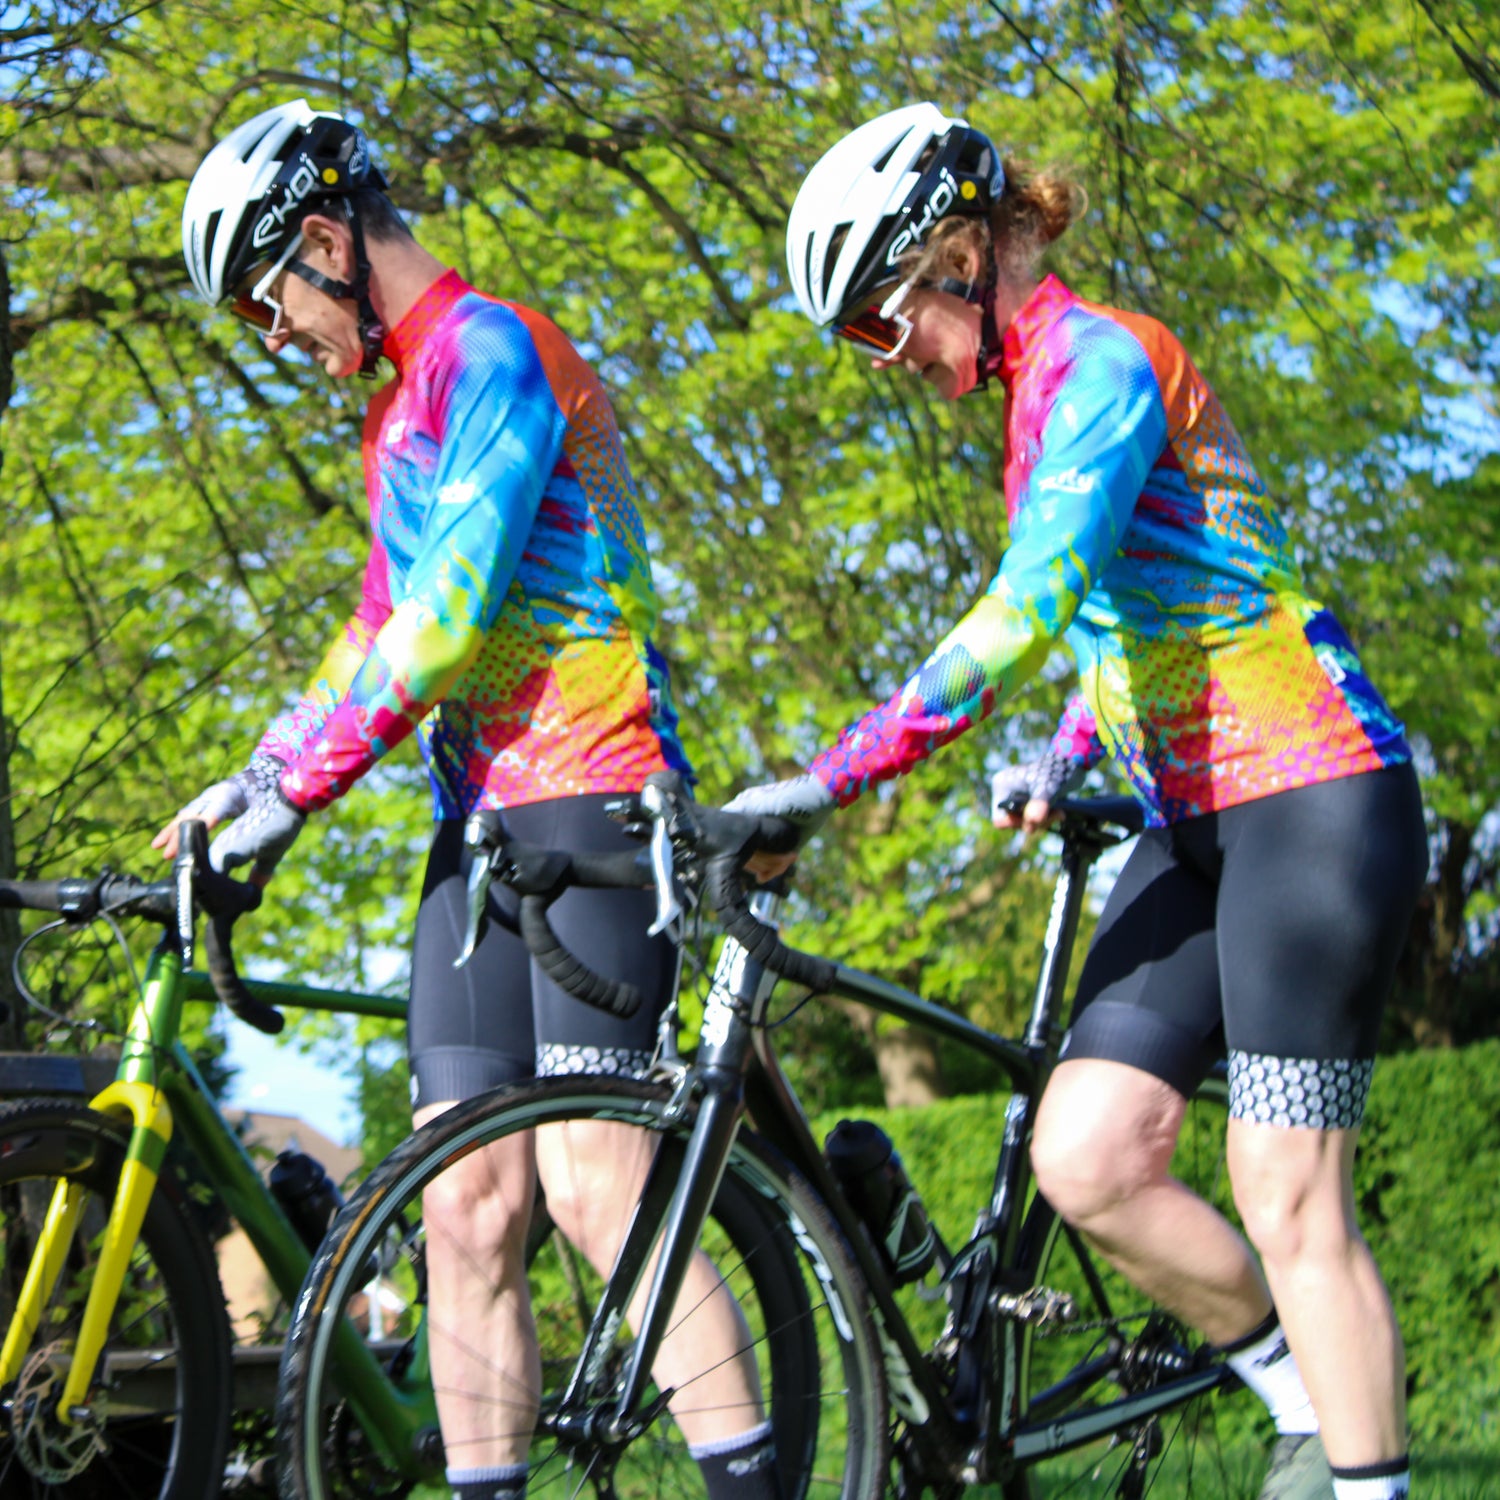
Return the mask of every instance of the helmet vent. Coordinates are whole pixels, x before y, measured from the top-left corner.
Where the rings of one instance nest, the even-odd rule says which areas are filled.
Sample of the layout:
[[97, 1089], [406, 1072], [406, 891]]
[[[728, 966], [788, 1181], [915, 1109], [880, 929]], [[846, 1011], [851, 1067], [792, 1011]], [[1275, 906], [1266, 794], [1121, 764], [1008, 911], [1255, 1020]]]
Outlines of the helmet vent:
[[[846, 222], [835, 229], [830, 238], [824, 258], [824, 278], [820, 293], [820, 297], [826, 297], [838, 262], [840, 252], [852, 226], [852, 222]], [[813, 241], [809, 237], [809, 253]], [[809, 272], [809, 284], [812, 279]]]
[[215, 209], [209, 216], [205, 225], [203, 245], [203, 252], [207, 257], [215, 240], [216, 234], [222, 215], [222, 210]]
[[279, 127], [280, 123], [276, 116], [274, 111], [266, 111], [258, 118], [265, 121], [265, 128], [252, 138], [246, 139], [241, 147], [242, 159], [248, 160], [260, 144]]

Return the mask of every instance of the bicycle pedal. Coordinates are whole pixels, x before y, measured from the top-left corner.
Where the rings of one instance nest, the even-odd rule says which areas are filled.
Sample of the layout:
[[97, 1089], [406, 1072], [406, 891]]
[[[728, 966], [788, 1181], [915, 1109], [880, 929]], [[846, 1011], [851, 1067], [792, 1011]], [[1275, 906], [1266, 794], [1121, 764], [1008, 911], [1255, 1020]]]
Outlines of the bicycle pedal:
[[1078, 1318], [1077, 1304], [1071, 1295], [1043, 1287], [1035, 1287], [1019, 1293], [997, 1293], [993, 1303], [996, 1314], [1034, 1325], [1074, 1321]]

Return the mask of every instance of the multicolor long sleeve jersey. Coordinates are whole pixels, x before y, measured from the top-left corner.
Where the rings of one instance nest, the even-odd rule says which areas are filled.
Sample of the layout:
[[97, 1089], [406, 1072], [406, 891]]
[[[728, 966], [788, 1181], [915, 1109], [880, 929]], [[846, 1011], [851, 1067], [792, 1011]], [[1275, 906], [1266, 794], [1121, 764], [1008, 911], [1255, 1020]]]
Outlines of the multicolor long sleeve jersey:
[[633, 790], [654, 770], [688, 768], [679, 743], [663, 660], [650, 642], [657, 611], [645, 537], [612, 408], [597, 376], [553, 323], [531, 310], [482, 296], [450, 270], [425, 292], [385, 341], [398, 376], [373, 399], [364, 422], [363, 455], [373, 535], [360, 603], [294, 709], [271, 726], [258, 748], [289, 762], [282, 789], [301, 808], [316, 809], [337, 798], [407, 735], [417, 730], [432, 779], [436, 817], [448, 817], [568, 795]]
[[1350, 641], [1330, 612], [1307, 596], [1263, 483], [1217, 399], [1176, 338], [1153, 319], [1086, 302], [1049, 276], [1019, 312], [1005, 335], [1000, 375], [1008, 397], [1004, 484], [1011, 541], [987, 593], [893, 697], [858, 720], [810, 767], [843, 805], [880, 780], [904, 772], [987, 715], [1040, 669], [1056, 640], [1065, 636], [1078, 661], [1081, 692], [1065, 710], [1052, 747], [1090, 765], [1106, 751], [1117, 760], [1157, 826], [1281, 791], [1406, 761], [1410, 756], [1401, 726], [1364, 674]]

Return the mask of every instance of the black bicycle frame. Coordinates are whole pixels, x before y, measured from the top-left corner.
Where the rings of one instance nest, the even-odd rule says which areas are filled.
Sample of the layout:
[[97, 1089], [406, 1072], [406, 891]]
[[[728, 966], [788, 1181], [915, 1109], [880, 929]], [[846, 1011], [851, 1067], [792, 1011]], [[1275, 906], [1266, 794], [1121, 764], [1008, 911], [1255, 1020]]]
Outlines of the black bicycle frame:
[[[698, 1116], [687, 1140], [664, 1136], [556, 1420], [561, 1428], [587, 1421], [587, 1385], [607, 1352], [649, 1264], [664, 1210], [668, 1219], [638, 1336], [608, 1424], [610, 1438], [624, 1439], [645, 1427], [667, 1399], [641, 1410], [649, 1373], [732, 1149], [741, 1117], [748, 1111], [758, 1131], [807, 1178], [832, 1213], [868, 1285], [894, 1407], [903, 1418], [925, 1471], [969, 1482], [980, 1479], [996, 1426], [989, 1393], [998, 1385], [992, 1372], [1017, 1368], [1019, 1324], [1004, 1320], [1001, 1351], [959, 1361], [972, 1390], [945, 1389], [905, 1321], [890, 1280], [820, 1148], [771, 1047], [767, 1026], [770, 996], [777, 978], [733, 943], [726, 945], [707, 1006], [696, 1064], [682, 1075], [682, 1089], [694, 1086]], [[1012, 1088], [990, 1199], [969, 1241], [947, 1269], [960, 1348], [978, 1346], [990, 1324], [986, 1308], [1000, 1266], [1015, 1264], [1030, 1178], [1027, 1142], [1036, 1101], [1055, 1062], [1059, 1016], [1089, 870], [1101, 852], [1119, 840], [1097, 828], [1064, 828], [1064, 849], [1030, 1018], [1023, 1042], [1001, 1037], [874, 975], [838, 965], [831, 992], [955, 1041], [991, 1059], [1003, 1070]], [[1014, 1427], [1017, 1412], [1000, 1413]]]

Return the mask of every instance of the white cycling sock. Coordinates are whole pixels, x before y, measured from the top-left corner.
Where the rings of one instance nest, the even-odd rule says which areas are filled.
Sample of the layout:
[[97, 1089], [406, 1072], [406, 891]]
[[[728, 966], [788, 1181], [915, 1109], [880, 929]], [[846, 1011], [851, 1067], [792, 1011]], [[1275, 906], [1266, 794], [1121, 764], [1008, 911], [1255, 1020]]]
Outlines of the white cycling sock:
[[1318, 1422], [1301, 1376], [1274, 1310], [1265, 1320], [1242, 1339], [1220, 1347], [1229, 1366], [1244, 1384], [1258, 1395], [1269, 1411], [1280, 1435], [1304, 1435], [1318, 1432]]
[[447, 1467], [445, 1476], [451, 1488], [454, 1500], [522, 1500], [526, 1491], [528, 1465], [523, 1462], [511, 1465], [482, 1467]]
[[1334, 1500], [1407, 1500], [1410, 1494], [1410, 1473], [1408, 1457], [1404, 1455], [1398, 1459], [1383, 1463], [1355, 1468], [1332, 1468]]

